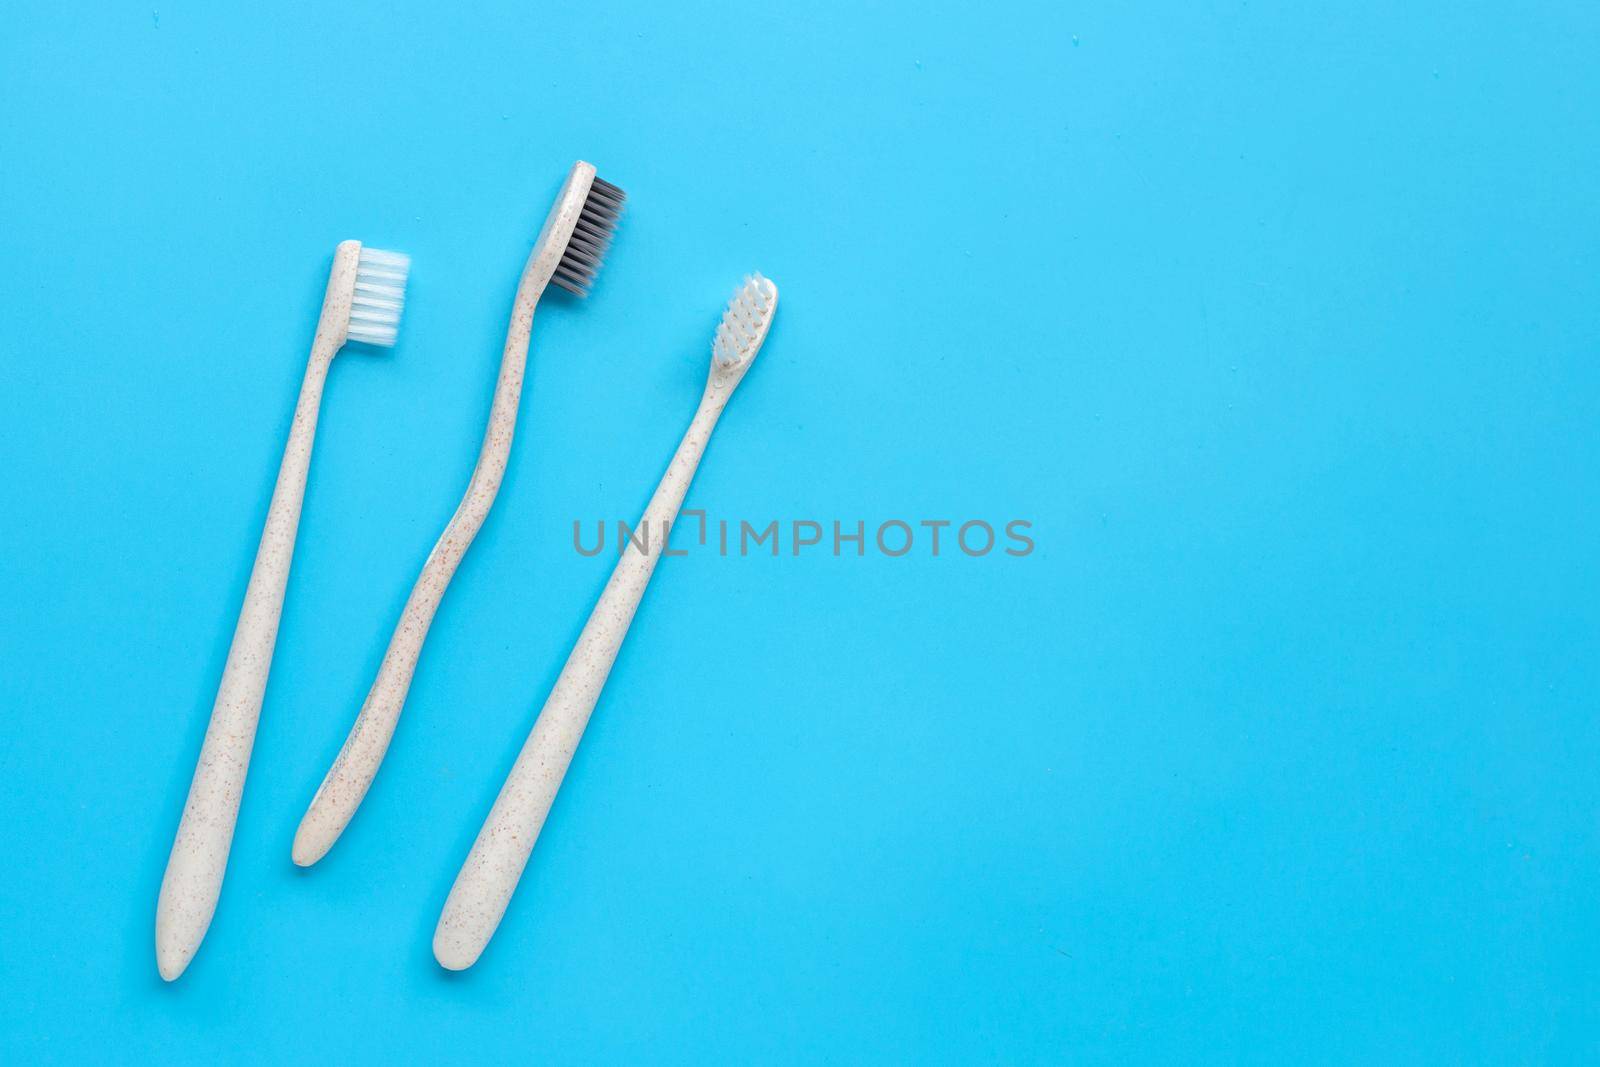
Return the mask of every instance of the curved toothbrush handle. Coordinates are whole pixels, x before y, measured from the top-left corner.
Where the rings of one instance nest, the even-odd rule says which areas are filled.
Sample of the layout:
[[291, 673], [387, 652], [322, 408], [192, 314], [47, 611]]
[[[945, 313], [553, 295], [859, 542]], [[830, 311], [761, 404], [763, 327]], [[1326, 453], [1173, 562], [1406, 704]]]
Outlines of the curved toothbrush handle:
[[447, 969], [462, 970], [475, 962], [494, 933], [514, 891], [665, 544], [667, 530], [676, 516], [728, 395], [726, 391], [708, 390], [664, 477], [651, 500], [639, 527], [647, 541], [642, 551], [629, 542], [606, 585], [489, 814], [449, 894], [436, 929], [433, 946], [436, 959]]
[[488, 513], [487, 502], [473, 507], [474, 519], [462, 524], [460, 511], [427, 560], [409, 596], [375, 678], [348, 736], [312, 799], [296, 833], [291, 851], [294, 864], [308, 867], [322, 858], [337, 840], [354, 815], [373, 782], [395, 732], [412, 681], [424, 641], [448, 585], [470, 541]]
[[273, 653], [297, 533], [323, 388], [331, 361], [343, 339], [319, 330], [301, 389], [265, 525], [194, 776], [160, 890], [156, 924], [157, 963], [162, 977], [170, 982], [180, 975], [193, 957], [211, 922], [220, 892]]
[[427, 634], [444, 594], [467, 549], [486, 520], [504, 477], [516, 424], [534, 310], [545, 284], [529, 267], [519, 288], [484, 439], [466, 494], [427, 559], [413, 587], [372, 686], [338, 755], [315, 793], [298, 828], [291, 851], [294, 863], [307, 867], [322, 858], [342, 834], [369, 790], [394, 735]]

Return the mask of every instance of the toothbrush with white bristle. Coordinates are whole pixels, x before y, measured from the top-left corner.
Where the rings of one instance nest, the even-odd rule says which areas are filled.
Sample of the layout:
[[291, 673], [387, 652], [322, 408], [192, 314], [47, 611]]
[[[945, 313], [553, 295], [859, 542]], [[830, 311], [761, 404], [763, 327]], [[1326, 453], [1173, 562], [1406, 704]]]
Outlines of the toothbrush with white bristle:
[[713, 341], [710, 373], [700, 404], [637, 528], [643, 532], [643, 548], [630, 538], [488, 816], [448, 896], [434, 936], [433, 949], [439, 964], [453, 971], [468, 968], [479, 958], [502, 918], [645, 591], [717, 421], [766, 338], [777, 304], [777, 288], [757, 273], [746, 280], [730, 302]]
[[333, 358], [349, 340], [384, 346], [395, 345], [410, 260], [403, 254], [362, 247], [358, 241], [344, 241], [336, 249], [325, 298], [264, 529], [195, 773], [160, 890], [156, 924], [157, 969], [166, 981], [176, 980], [193, 958], [213, 918], [221, 888], [274, 649], [298, 527], [323, 388]]
[[552, 282], [580, 297], [586, 296], [618, 220], [625, 197], [621, 189], [598, 178], [593, 165], [580, 161], [573, 166], [547, 218], [523, 270], [516, 296], [485, 436], [466, 493], [423, 566], [394, 631], [375, 680], [342, 747], [312, 799], [292, 842], [292, 860], [307, 867], [324, 856], [347, 826], [371, 786], [397, 726], [427, 633], [450, 580], [488, 515], [505, 473], [515, 428], [535, 306]]

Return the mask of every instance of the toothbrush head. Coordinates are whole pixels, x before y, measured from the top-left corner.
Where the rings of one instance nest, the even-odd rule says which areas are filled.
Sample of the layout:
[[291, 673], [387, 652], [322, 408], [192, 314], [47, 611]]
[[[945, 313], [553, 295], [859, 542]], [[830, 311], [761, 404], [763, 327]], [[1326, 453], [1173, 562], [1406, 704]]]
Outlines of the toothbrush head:
[[594, 175], [580, 213], [550, 281], [581, 298], [587, 296], [611, 239], [624, 204], [626, 194], [618, 187]]
[[757, 272], [747, 277], [728, 304], [712, 344], [713, 371], [742, 371], [753, 359], [759, 350], [770, 328], [778, 298], [778, 292], [775, 284]]
[[351, 307], [348, 340], [391, 348], [396, 343], [410, 261], [406, 254], [361, 246], [359, 253]]

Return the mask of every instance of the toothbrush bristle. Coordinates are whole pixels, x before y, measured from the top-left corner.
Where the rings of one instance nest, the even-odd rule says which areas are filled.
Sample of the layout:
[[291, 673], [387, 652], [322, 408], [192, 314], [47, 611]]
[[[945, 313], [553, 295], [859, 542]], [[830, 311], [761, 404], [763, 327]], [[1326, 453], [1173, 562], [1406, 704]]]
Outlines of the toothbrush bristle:
[[585, 297], [601, 265], [623, 207], [625, 195], [621, 189], [595, 176], [573, 232], [552, 279], [553, 283], [580, 297]]
[[388, 347], [396, 343], [410, 261], [406, 254], [362, 246], [359, 254], [348, 336], [349, 340]]
[[715, 335], [712, 348], [713, 360], [719, 365], [726, 367], [734, 366], [752, 359], [765, 337], [776, 306], [777, 292], [775, 285], [758, 272], [749, 276], [730, 301]]

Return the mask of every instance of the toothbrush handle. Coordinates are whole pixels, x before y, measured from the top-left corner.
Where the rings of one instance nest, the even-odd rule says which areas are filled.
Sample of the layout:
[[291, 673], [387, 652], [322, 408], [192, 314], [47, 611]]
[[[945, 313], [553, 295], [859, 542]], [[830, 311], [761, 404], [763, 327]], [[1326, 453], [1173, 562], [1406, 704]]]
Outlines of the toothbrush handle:
[[156, 927], [158, 969], [167, 981], [178, 977], [194, 955], [213, 917], [224, 875], [274, 648], [299, 522], [324, 383], [341, 339], [319, 329], [300, 393], [264, 529], [195, 772], [160, 890]]
[[544, 284], [529, 266], [519, 286], [485, 436], [466, 494], [430, 553], [409, 596], [373, 684], [344, 743], [312, 799], [295, 835], [291, 857], [297, 865], [310, 866], [324, 856], [349, 824], [373, 782], [395, 732], [426, 637], [447, 588], [467, 550], [487, 518], [505, 474], [516, 423], [534, 311]]
[[490, 812], [448, 896], [433, 939], [435, 956], [444, 967], [457, 971], [472, 965], [490, 940], [507, 907], [666, 542], [666, 532], [675, 519], [728, 395], [709, 390], [641, 520], [647, 547], [627, 544]]

